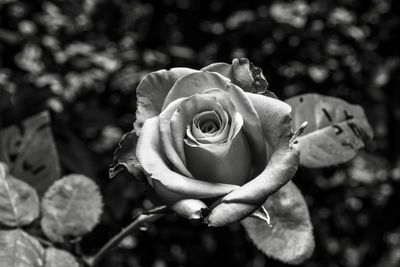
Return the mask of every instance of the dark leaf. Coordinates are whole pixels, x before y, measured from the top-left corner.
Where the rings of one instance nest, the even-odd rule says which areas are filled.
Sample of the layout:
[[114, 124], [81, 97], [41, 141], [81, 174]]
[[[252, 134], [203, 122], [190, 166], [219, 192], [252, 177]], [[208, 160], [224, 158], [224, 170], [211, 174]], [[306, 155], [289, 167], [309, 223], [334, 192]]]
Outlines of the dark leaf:
[[133, 130], [125, 134], [120, 141], [119, 146], [115, 152], [113, 162], [110, 167], [109, 174], [110, 178], [114, 177], [121, 171], [125, 169], [135, 177], [136, 179], [141, 180], [142, 178], [142, 168], [137, 158], [135, 153], [138, 137]]
[[20, 125], [11, 126], [0, 131], [0, 161], [4, 162], [9, 166], [11, 174], [33, 186], [41, 196], [47, 188], [56, 180], [60, 178], [60, 170], [58, 157], [50, 127], [50, 117], [48, 112], [42, 112], [26, 120]]
[[36, 191], [30, 186], [24, 182], [13, 177], [7, 173], [5, 165], [0, 162], [0, 224], [12, 227], [17, 227], [29, 224], [39, 216], [39, 200]]

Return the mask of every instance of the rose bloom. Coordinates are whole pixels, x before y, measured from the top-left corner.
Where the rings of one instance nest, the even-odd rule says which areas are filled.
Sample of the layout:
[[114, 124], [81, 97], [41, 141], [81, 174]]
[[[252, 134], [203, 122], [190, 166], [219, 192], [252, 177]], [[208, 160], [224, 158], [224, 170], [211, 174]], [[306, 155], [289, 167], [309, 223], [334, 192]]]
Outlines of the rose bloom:
[[175, 68], [153, 72], [144, 77], [137, 88], [137, 109], [134, 130], [137, 136], [135, 163], [144, 173], [152, 192], [161, 203], [166, 205], [176, 213], [190, 219], [202, 219], [210, 226], [221, 226], [241, 220], [253, 214], [267, 201], [268, 197], [290, 181], [297, 169], [299, 162], [299, 150], [288, 145], [292, 132], [290, 121], [290, 106], [279, 100], [266, 89], [268, 85], [261, 71], [246, 59], [234, 59], [231, 65], [224, 63], [214, 63], [200, 70], [185, 68]]

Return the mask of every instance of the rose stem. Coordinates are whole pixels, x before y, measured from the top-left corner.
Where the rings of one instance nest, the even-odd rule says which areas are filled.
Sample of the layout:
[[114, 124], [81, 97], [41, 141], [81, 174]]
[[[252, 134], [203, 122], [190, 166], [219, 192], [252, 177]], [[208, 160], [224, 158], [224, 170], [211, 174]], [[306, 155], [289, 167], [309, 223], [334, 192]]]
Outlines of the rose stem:
[[95, 254], [93, 258], [87, 260], [88, 265], [93, 267], [100, 263], [100, 262], [108, 252], [118, 245], [124, 238], [144, 225], [155, 221], [163, 216], [165, 214], [154, 214], [146, 215], [142, 213], [136, 217], [136, 219], [120, 232], [111, 239]]

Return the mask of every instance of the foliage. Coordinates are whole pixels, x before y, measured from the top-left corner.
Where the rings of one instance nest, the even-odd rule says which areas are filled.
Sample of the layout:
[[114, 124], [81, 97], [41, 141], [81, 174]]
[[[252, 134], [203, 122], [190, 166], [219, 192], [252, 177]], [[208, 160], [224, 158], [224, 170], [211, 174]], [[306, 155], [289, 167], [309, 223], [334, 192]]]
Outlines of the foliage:
[[97, 185], [90, 179], [82, 175], [68, 175], [57, 181], [51, 186], [44, 196], [42, 202], [42, 214], [41, 225], [44, 232], [49, 239], [55, 242], [61, 242], [65, 241], [65, 237], [72, 238], [77, 238], [91, 231], [98, 222], [102, 209], [102, 205], [101, 196], [98, 191]]
[[[144, 189], [123, 174], [108, 182], [108, 165], [123, 133], [131, 130], [135, 111], [135, 88], [142, 77], [153, 70], [181, 66], [197, 68], [213, 62], [230, 62], [233, 57], [247, 57], [263, 69], [272, 90], [282, 99], [311, 92], [338, 97], [363, 106], [375, 133], [374, 141], [366, 144], [366, 150], [349, 163], [322, 169], [300, 169], [293, 180], [305, 196], [314, 228], [316, 247], [314, 255], [301, 266], [399, 266], [400, 232], [398, 210], [400, 169], [399, 114], [399, 37], [399, 4], [395, 1], [296, 1], [292, 2], [270, 1], [133, 1], [92, 0], [78, 1], [37, 1], [5, 0], [0, 2], [0, 127], [20, 125], [23, 120], [46, 109], [51, 112], [51, 128], [59, 154], [61, 174], [78, 173], [93, 178], [104, 195], [104, 211], [99, 225], [81, 240], [85, 254], [93, 254], [115, 233], [130, 222], [139, 209], [151, 207], [144, 195]], [[284, 266], [279, 262], [265, 257], [253, 247], [240, 228], [235, 225], [213, 231], [195, 222], [189, 222], [173, 217], [166, 217], [145, 233], [127, 237], [116, 251], [104, 260], [104, 266], [128, 265], [133, 266]], [[32, 235], [38, 232], [35, 220], [29, 227]], [[13, 175], [34, 186], [21, 176]], [[1, 142], [0, 153], [5, 149]]]
[[[46, 182], [50, 179], [57, 180], [47, 190], [41, 200], [41, 229], [37, 229], [37, 225], [32, 223], [39, 218], [39, 198], [36, 190], [42, 189], [43, 184], [41, 180], [35, 179], [33, 183], [34, 188], [27, 184], [26, 180], [32, 182], [31, 173], [18, 173], [18, 168], [10, 168], [4, 163], [0, 161], [0, 208], [1, 212], [0, 225], [5, 227], [0, 230], [0, 247], [2, 252], [0, 255], [2, 266], [35, 266], [39, 267], [62, 266], [79, 266], [73, 255], [66, 251], [53, 248], [63, 242], [67, 248], [74, 242], [79, 244], [81, 237], [91, 231], [98, 222], [102, 206], [102, 199], [97, 186], [92, 180], [82, 175], [69, 175], [62, 178], [52, 176], [55, 172], [46, 172], [47, 177], [42, 174], [41, 178]], [[41, 131], [35, 131], [21, 139], [18, 135], [10, 136], [8, 128], [0, 132], [2, 137], [6, 136], [11, 143], [15, 143], [13, 139], [18, 138], [22, 144], [29, 144], [29, 155], [39, 155], [35, 158], [29, 157], [23, 159], [28, 162], [35, 160], [39, 166], [45, 166], [56, 152], [51, 134], [48, 130], [46, 138], [41, 135]], [[39, 114], [26, 120], [22, 125], [28, 125], [33, 121], [39, 121], [43, 118], [49, 118], [47, 114]], [[50, 239], [47, 240], [30, 235], [29, 232], [36, 233], [38, 230]], [[13, 151], [11, 145], [3, 148], [2, 155], [10, 155]], [[14, 177], [15, 173], [22, 175], [21, 180]], [[55, 169], [59, 169], [59, 166], [51, 166]], [[40, 242], [47, 247], [46, 250]]]
[[25, 121], [21, 125], [9, 127], [1, 131], [0, 141], [2, 148], [0, 156], [0, 160], [7, 164], [11, 173], [17, 177], [24, 177], [24, 181], [35, 187], [41, 195], [50, 185], [50, 184], [60, 177], [60, 170], [58, 160], [58, 155], [53, 141], [49, 123], [50, 119], [48, 112], [43, 112]]
[[27, 225], [33, 222], [39, 215], [39, 199], [35, 190], [30, 186], [24, 182], [9, 175], [6, 170], [7, 166], [0, 162], [1, 165], [4, 165], [0, 167], [2, 173], [0, 175], [0, 208], [1, 212], [0, 219], [1, 224], [11, 227], [17, 227]]
[[245, 219], [242, 223], [250, 237], [257, 247], [267, 255], [287, 263], [298, 264], [302, 262], [312, 254], [315, 245], [312, 230], [312, 226], [309, 220], [309, 215], [307, 206], [300, 192], [291, 181], [266, 202], [265, 207], [271, 214], [271, 227], [259, 220], [252, 218]]
[[372, 139], [373, 133], [361, 106], [351, 105], [340, 99], [314, 94], [307, 94], [289, 98], [286, 102], [292, 106], [292, 123], [297, 130], [305, 120], [308, 124], [303, 135], [299, 137], [299, 149], [302, 151], [301, 156], [301, 164], [308, 167], [323, 167], [347, 162], [356, 156], [359, 149], [365, 146], [365, 142]]

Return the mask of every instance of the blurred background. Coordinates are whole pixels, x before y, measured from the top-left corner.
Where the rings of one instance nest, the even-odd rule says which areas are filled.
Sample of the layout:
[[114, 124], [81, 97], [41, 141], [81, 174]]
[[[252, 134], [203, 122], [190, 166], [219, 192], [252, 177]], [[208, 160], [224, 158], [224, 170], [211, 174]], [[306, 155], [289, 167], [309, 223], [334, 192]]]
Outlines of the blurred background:
[[[307, 199], [317, 244], [313, 256], [300, 266], [393, 267], [400, 265], [400, 2], [387, 0], [233, 1], [222, 0], [204, 1], [174, 0], [145, 1], [111, 0], [57, 0], [45, 1], [0, 0], [0, 127], [5, 127], [46, 109], [52, 113], [52, 127], [64, 173], [82, 173], [94, 179], [100, 186], [105, 199], [105, 209], [99, 226], [83, 240], [83, 251], [92, 255], [111, 237], [130, 222], [134, 214], [151, 204], [144, 197], [144, 188], [127, 175], [120, 175], [113, 180], [108, 180], [108, 166], [112, 161], [113, 153], [123, 133], [131, 130], [136, 107], [135, 88], [142, 77], [151, 71], [180, 66], [199, 68], [214, 62], [229, 62], [236, 57], [246, 57], [263, 70], [272, 91], [282, 99], [302, 93], [315, 92], [338, 97], [363, 106], [375, 132], [374, 141], [350, 163], [332, 168], [312, 170], [301, 168], [294, 179]], [[237, 266], [256, 267], [287, 266], [266, 257], [254, 247], [239, 224], [213, 229], [169, 215], [146, 230], [125, 239], [118, 249], [108, 256], [102, 266], [160, 267], [173, 266]]]

